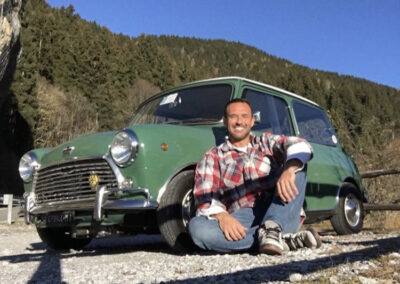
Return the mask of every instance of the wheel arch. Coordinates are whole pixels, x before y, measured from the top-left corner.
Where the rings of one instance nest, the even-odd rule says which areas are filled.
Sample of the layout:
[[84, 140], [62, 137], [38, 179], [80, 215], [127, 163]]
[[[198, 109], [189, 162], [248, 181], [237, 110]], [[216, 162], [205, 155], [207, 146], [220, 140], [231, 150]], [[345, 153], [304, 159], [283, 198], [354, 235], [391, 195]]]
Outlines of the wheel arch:
[[336, 200], [336, 204], [334, 208], [331, 212], [332, 212], [330, 217], [335, 214], [337, 214], [338, 210], [340, 210], [339, 205], [339, 201], [341, 196], [343, 196], [344, 189], [348, 186], [354, 186], [354, 187], [356, 190], [357, 197], [361, 199], [360, 200], [364, 201], [365, 199], [355, 179], [351, 177], [346, 177], [348, 178], [345, 178], [337, 190]]
[[339, 197], [341, 196], [341, 192], [342, 192], [344, 187], [345, 187], [349, 184], [353, 185], [355, 187], [357, 195], [358, 195], [357, 197], [364, 202], [366, 202], [367, 201], [365, 195], [364, 195], [362, 190], [361, 190], [360, 186], [357, 182], [353, 177], [347, 177], [343, 182], [339, 189], [338, 196]]
[[196, 167], [197, 163], [189, 163], [180, 168], [171, 175], [170, 176], [158, 191], [157, 200], [158, 204], [159, 204], [166, 190], [168, 185], [173, 179], [175, 177], [182, 172], [190, 170], [194, 171]]

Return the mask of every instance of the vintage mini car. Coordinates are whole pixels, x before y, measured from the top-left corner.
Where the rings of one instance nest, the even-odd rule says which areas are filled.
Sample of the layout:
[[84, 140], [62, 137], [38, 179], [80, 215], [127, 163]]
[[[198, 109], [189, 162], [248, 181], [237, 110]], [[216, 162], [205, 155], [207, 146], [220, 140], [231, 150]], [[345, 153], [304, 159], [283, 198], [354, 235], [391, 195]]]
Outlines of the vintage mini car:
[[245, 98], [252, 104], [256, 121], [253, 131], [299, 136], [308, 140], [313, 146], [314, 156], [308, 165], [308, 180], [304, 209], [307, 215], [306, 222], [310, 223], [330, 218], [331, 224], [338, 234], [358, 233], [362, 228], [364, 215], [363, 202], [367, 202], [367, 194], [362, 184], [360, 175], [353, 161], [343, 150], [324, 110], [316, 103], [290, 92], [258, 82], [238, 77], [225, 77], [189, 83], [157, 94], [143, 102], [135, 112], [129, 125], [124, 130], [83, 135], [56, 147], [37, 149], [28, 152], [21, 158], [19, 172], [25, 184], [25, 212], [26, 222], [35, 224], [40, 238], [52, 249], [81, 249], [94, 238], [119, 234], [160, 233], [174, 250], [180, 251], [191, 247], [192, 243], [187, 231], [188, 220], [196, 213], [192, 193], [194, 182], [194, 171], [197, 163], [208, 149], [223, 142], [226, 138], [226, 130], [222, 122], [223, 111], [226, 103], [233, 98]]

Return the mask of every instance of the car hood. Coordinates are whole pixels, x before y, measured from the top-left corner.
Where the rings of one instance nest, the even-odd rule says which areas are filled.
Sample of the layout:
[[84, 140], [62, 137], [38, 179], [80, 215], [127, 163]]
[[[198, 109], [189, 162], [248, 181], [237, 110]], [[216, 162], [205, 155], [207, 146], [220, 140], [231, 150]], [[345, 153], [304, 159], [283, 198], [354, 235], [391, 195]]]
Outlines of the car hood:
[[[155, 153], [155, 149], [160, 149], [161, 143], [168, 143], [172, 149], [176, 149], [176, 154], [186, 158], [188, 156], [187, 149], [195, 147], [203, 153], [212, 146], [220, 144], [224, 141], [226, 130], [222, 125], [201, 125], [191, 126], [171, 125], [159, 124], [157, 125], [149, 124], [130, 126], [127, 128], [134, 131], [142, 145], [140, 151], [141, 153], [145, 153], [147, 148], [150, 152]], [[118, 131], [105, 132], [82, 135], [47, 151], [42, 157], [39, 162], [42, 166], [45, 166], [79, 158], [80, 159], [97, 157], [101, 157], [109, 153], [109, 146]]]
[[108, 153], [111, 142], [113, 138], [117, 132], [115, 130], [110, 132], [105, 132], [82, 135], [75, 138], [52, 149], [43, 156], [41, 162], [42, 166], [48, 165], [54, 163], [78, 158], [84, 158], [97, 157], [102, 156]]

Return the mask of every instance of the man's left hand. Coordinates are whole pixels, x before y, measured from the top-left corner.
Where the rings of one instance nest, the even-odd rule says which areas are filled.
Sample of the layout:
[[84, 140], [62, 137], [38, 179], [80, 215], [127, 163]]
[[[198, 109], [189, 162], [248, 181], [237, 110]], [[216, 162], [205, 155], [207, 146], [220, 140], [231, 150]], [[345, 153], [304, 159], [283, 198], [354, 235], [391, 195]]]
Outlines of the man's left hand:
[[289, 202], [295, 199], [299, 192], [298, 189], [295, 184], [295, 176], [296, 170], [297, 170], [303, 166], [302, 162], [296, 159], [288, 160], [283, 171], [277, 183], [277, 193], [280, 198], [285, 202]]

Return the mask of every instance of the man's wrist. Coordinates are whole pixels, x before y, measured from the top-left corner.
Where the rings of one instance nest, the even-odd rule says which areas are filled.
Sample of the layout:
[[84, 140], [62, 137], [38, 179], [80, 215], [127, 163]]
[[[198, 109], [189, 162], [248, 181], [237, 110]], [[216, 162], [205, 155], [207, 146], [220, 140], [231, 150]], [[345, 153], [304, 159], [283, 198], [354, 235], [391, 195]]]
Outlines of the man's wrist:
[[224, 211], [225, 212], [222, 212], [215, 214], [210, 215], [210, 217], [214, 218], [218, 221], [219, 221], [227, 215], [228, 215], [228, 213]]
[[303, 166], [303, 162], [298, 159], [292, 159], [287, 161], [284, 167], [284, 170], [297, 171], [297, 170], [302, 168]]

